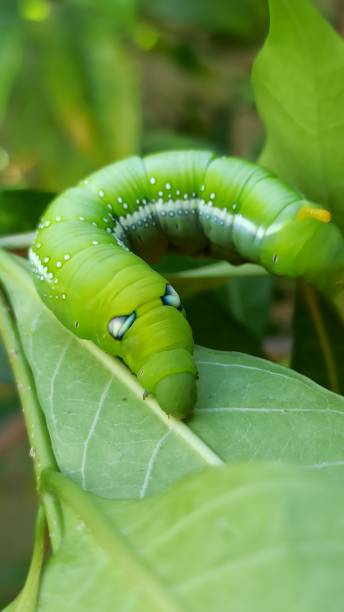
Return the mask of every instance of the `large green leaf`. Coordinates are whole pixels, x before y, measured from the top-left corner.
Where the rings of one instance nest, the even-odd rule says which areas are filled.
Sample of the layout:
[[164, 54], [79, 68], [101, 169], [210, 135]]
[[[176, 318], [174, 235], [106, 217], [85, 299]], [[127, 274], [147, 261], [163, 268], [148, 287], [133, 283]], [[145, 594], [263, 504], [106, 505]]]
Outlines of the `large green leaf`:
[[257, 106], [267, 131], [267, 143], [261, 159], [262, 163], [299, 188], [309, 197], [329, 207], [333, 213], [335, 219], [344, 229], [344, 149], [342, 145], [344, 137], [344, 42], [312, 5], [309, 0], [269, 0], [270, 12], [270, 31], [264, 46], [256, 59], [253, 70], [253, 81]]
[[324, 469], [340, 479], [343, 474], [343, 437], [344, 399], [323, 389], [297, 373], [262, 360], [238, 353], [227, 353], [198, 347], [196, 354], [199, 372], [199, 398], [193, 418], [186, 424], [168, 418], [151, 398], [142, 400], [143, 390], [125, 366], [102, 352], [90, 342], [82, 341], [65, 329], [39, 299], [24, 265], [17, 259], [2, 252], [0, 262], [1, 278], [6, 287], [15, 315], [24, 351], [33, 374], [39, 399], [46, 418], [56, 459], [61, 470], [90, 491], [113, 498], [139, 498], [161, 490], [184, 475], [199, 470], [205, 466], [243, 460], [271, 459], [308, 465], [312, 469]]
[[[11, 304], [19, 336], [17, 341], [14, 323], [4, 324], [9, 315], [0, 309], [0, 321], [12, 359], [27, 421], [31, 447], [54, 550], [39, 589], [37, 610], [53, 612], [61, 609], [62, 599], [77, 612], [121, 610], [218, 610], [265, 611], [323, 612], [325, 602], [339, 612], [342, 599], [343, 541], [342, 498], [344, 400], [295, 373], [253, 357], [198, 348], [196, 357], [200, 374], [199, 398], [194, 415], [186, 425], [164, 415], [153, 399], [142, 400], [142, 389], [126, 368], [87, 341], [81, 341], [63, 327], [38, 298], [24, 261], [0, 251], [0, 276]], [[33, 565], [21, 600], [34, 606], [42, 551], [38, 539]], [[266, 458], [307, 466], [287, 468], [265, 465], [233, 465], [240, 459], [252, 463]], [[71, 480], [52, 471], [54, 463], [38, 400], [43, 410], [59, 467]], [[100, 499], [82, 491], [80, 486], [104, 497]], [[9, 609], [17, 610], [15, 601]]]
[[344, 505], [343, 486], [331, 484], [324, 474], [266, 465], [233, 467], [208, 469], [175, 485], [165, 493], [140, 502], [122, 503], [104, 500], [83, 492], [64, 478], [55, 474], [46, 475], [45, 484], [62, 500], [67, 518], [67, 533], [57, 553], [48, 564], [42, 583], [38, 607], [39, 612], [59, 612], [66, 605], [75, 612], [85, 612], [98, 609], [104, 612], [130, 610], [140, 612], [216, 611], [257, 612], [319, 612], [341, 612], [344, 594], [344, 516], [338, 509]]

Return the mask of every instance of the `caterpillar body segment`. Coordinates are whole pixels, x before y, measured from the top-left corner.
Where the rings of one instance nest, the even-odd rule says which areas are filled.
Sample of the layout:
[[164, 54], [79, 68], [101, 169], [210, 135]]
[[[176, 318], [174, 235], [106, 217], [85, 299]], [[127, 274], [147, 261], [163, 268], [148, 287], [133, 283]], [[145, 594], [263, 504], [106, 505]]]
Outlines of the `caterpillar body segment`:
[[273, 273], [294, 276], [302, 276], [322, 288], [327, 273], [344, 264], [343, 238], [337, 226], [331, 222], [330, 213], [318, 205], [305, 201], [303, 197], [266, 170], [247, 161], [229, 157], [217, 158], [209, 151], [184, 151], [154, 154], [145, 158], [133, 157], [103, 168], [56, 198], [42, 216], [30, 254], [37, 289], [43, 300], [66, 326], [80, 337], [90, 339], [107, 352], [123, 359], [147, 391], [155, 395], [164, 411], [181, 419], [189, 415], [196, 400], [196, 367], [194, 362], [192, 333], [176, 291], [147, 262], [156, 260], [167, 251], [220, 258], [236, 263], [254, 261]]

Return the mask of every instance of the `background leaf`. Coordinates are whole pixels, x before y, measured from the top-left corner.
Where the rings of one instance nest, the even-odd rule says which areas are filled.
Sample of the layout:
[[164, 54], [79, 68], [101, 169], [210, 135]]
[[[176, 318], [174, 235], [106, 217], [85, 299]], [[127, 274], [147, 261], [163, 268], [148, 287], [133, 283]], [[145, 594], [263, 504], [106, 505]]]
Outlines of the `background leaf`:
[[16, 20], [10, 8], [9, 3], [4, 0], [0, 23], [0, 55], [1, 59], [0, 66], [0, 121], [2, 121], [3, 117], [10, 95], [15, 78], [20, 65], [22, 48], [21, 32], [17, 25]]
[[[114, 17], [111, 21], [99, 11], [83, 10], [72, 4], [41, 3], [45, 12], [37, 16], [33, 0], [24, 0], [19, 3], [6, 3], [0, 6], [0, 21], [11, 19], [16, 35], [20, 32], [22, 37], [22, 61], [16, 74], [11, 81], [11, 104], [5, 103], [0, 129], [0, 136], [7, 161], [3, 182], [21, 187], [27, 184], [48, 191], [58, 191], [69, 186], [94, 169], [119, 157], [129, 155], [137, 150], [140, 121], [140, 114], [135, 66], [116, 30]], [[9, 50], [10, 58], [14, 54]]]
[[322, 474], [303, 470], [266, 465], [238, 466], [205, 470], [176, 484], [165, 493], [140, 502], [128, 503], [108, 501], [83, 493], [58, 476], [49, 480], [62, 501], [68, 521], [68, 533], [57, 553], [48, 565], [43, 579], [39, 608], [40, 612], [58, 612], [68, 600], [76, 612], [98, 609], [107, 610], [130, 610], [143, 612], [188, 610], [198, 612], [234, 610], [242, 612], [290, 612], [323, 612], [330, 603], [331, 611], [340, 611], [344, 594], [342, 575], [344, 564], [344, 518], [338, 510], [344, 502], [342, 486], [335, 486]]
[[52, 194], [43, 192], [20, 189], [4, 189], [0, 191], [0, 236], [12, 233], [25, 232], [35, 228], [39, 218], [48, 203], [53, 198]]
[[257, 107], [267, 130], [267, 142], [261, 158], [262, 163], [299, 189], [308, 197], [330, 208], [337, 223], [344, 229], [344, 173], [344, 151], [342, 144], [344, 137], [344, 42], [316, 10], [308, 0], [269, 0], [270, 12], [270, 31], [263, 48], [258, 55], [253, 67], [253, 82]]
[[146, 1], [142, 0], [142, 4], [148, 14], [161, 19], [174, 21], [184, 27], [203, 27], [212, 32], [230, 35], [235, 39], [251, 44], [261, 40], [266, 32], [268, 21], [267, 0], [233, 0], [229, 3], [224, 0], [219, 0], [211, 4], [206, 0], [190, 0], [186, 3], [180, 0], [176, 0], [172, 3], [161, 0], [152, 0]]
[[[226, 300], [227, 286], [220, 290], [216, 290], [204, 292], [182, 301], [188, 317], [188, 320], [192, 328], [193, 336], [196, 344], [204, 345], [210, 348], [224, 350], [240, 350], [255, 355], [262, 356], [262, 349], [260, 339], [243, 322], [239, 320], [232, 314], [229, 300]], [[234, 282], [230, 281], [229, 285]]]
[[238, 275], [227, 284], [226, 290], [223, 293], [223, 302], [232, 313], [236, 320], [244, 324], [257, 338], [262, 339], [266, 331], [268, 318], [273, 295], [273, 289], [274, 279], [269, 275], [245, 277]]

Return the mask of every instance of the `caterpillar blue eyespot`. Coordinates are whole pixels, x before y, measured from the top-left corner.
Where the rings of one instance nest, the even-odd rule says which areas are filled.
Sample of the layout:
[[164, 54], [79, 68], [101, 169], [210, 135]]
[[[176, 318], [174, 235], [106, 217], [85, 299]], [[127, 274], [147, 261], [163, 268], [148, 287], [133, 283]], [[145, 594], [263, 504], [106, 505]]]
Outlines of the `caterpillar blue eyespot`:
[[163, 277], [149, 266], [148, 261], [156, 261], [167, 252], [222, 259], [235, 264], [253, 261], [272, 273], [304, 278], [321, 288], [325, 286], [323, 280], [344, 264], [344, 237], [326, 209], [315, 203], [306, 201], [304, 197], [262, 167], [237, 158], [217, 157], [210, 151], [178, 151], [131, 158], [117, 162], [92, 174], [77, 186], [62, 193], [48, 207], [39, 223], [35, 240], [29, 253], [37, 289], [44, 302], [73, 333], [94, 342], [109, 354], [119, 356], [137, 377], [144, 389], [155, 397], [165, 412], [179, 418], [190, 416], [196, 401], [196, 383], [197, 371], [193, 355], [193, 337], [177, 292]]
[[174, 307], [180, 310], [182, 310], [182, 306], [180, 298], [178, 294], [175, 290], [172, 285], [168, 284], [166, 286], [165, 293], [162, 297], [161, 299], [164, 305], [169, 305]]
[[129, 315], [118, 316], [111, 319], [108, 324], [108, 330], [112, 337], [117, 340], [121, 340], [126, 332], [133, 324], [136, 318], [136, 313], [134, 312]]

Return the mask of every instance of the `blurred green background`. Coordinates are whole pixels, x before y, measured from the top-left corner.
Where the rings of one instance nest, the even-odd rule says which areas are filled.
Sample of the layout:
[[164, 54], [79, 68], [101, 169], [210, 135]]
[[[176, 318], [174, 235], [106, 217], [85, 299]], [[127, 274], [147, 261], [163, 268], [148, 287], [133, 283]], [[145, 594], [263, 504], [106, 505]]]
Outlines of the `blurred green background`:
[[[268, 29], [267, 0], [0, 0], [0, 235], [30, 230], [51, 195], [70, 185], [98, 167], [127, 155], [172, 148], [207, 147], [219, 153], [233, 154], [256, 159], [263, 143], [264, 133], [255, 109], [250, 77], [251, 65]], [[290, 352], [290, 327], [293, 285], [284, 282], [272, 285], [271, 279], [266, 278], [251, 279], [250, 289], [245, 278], [188, 298], [185, 303], [197, 342], [213, 347], [245, 351], [287, 363]], [[19, 403], [4, 351], [0, 349], [0, 607], [8, 602], [22, 585], [30, 558], [35, 499], [31, 465]], [[317, 4], [339, 31], [344, 32], [344, 8], [342, 0], [317, 0]]]

